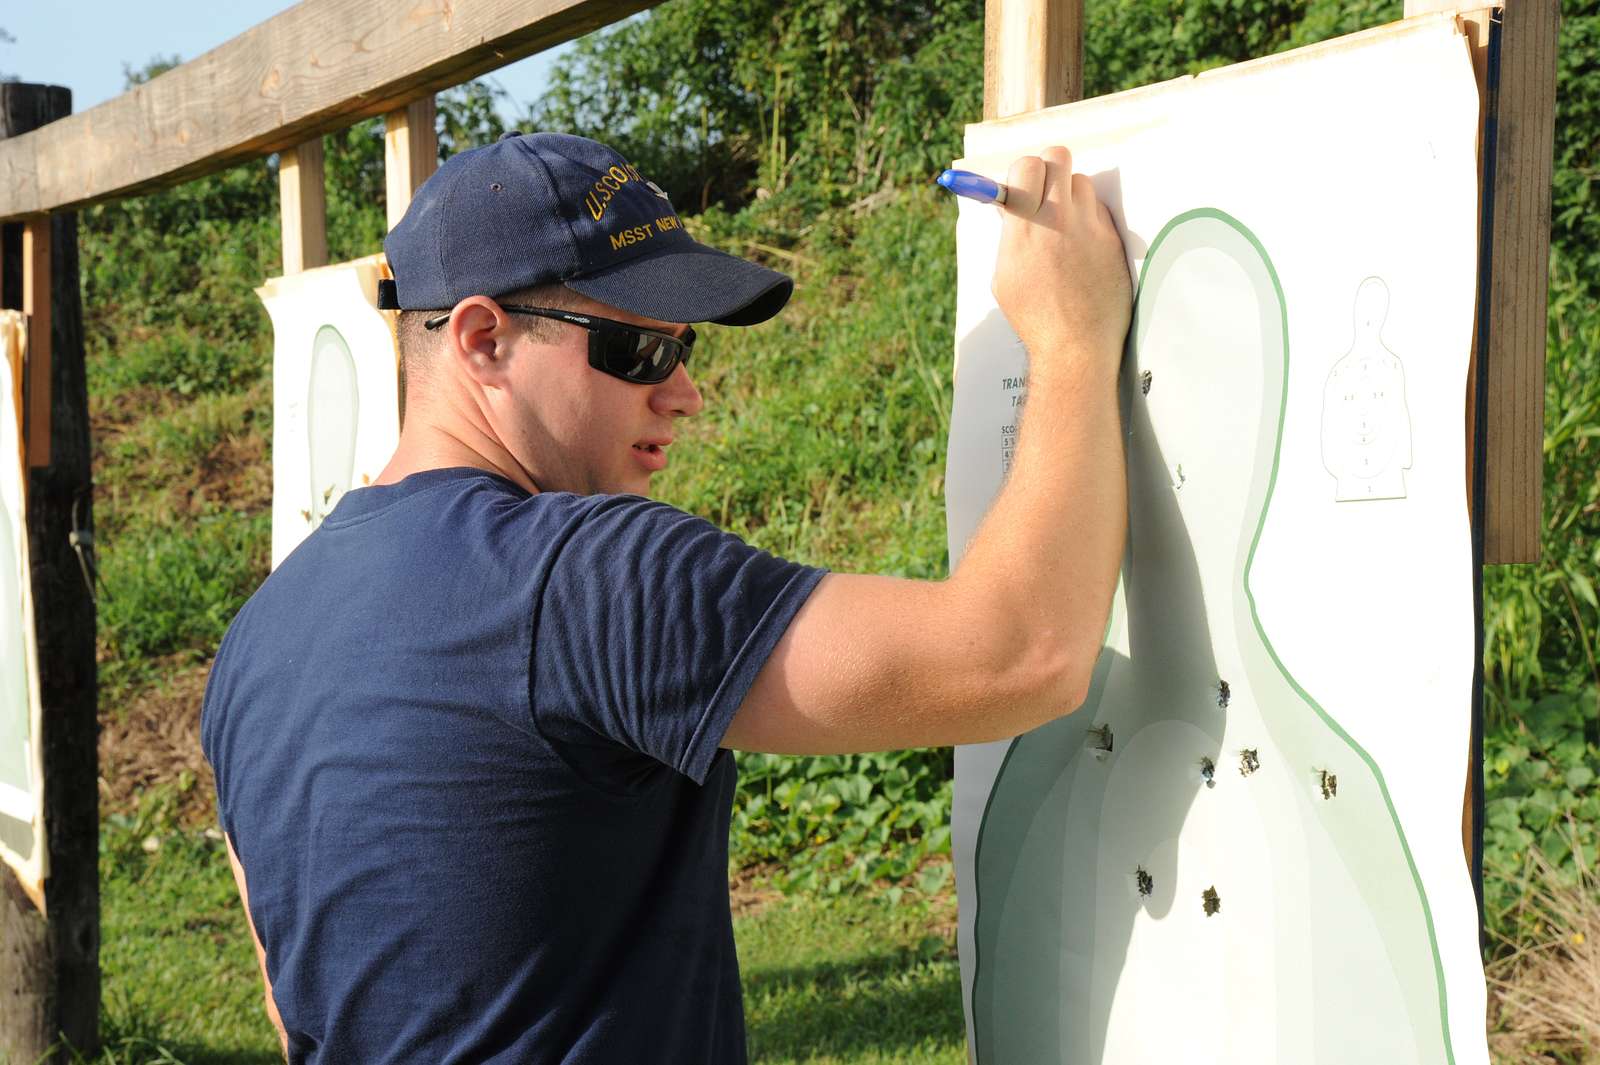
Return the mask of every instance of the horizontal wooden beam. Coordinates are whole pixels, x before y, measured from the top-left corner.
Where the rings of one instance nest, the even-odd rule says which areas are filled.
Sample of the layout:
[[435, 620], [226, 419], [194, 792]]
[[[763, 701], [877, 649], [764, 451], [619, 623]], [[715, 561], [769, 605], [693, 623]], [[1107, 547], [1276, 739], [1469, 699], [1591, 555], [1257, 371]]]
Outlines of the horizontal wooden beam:
[[0, 143], [0, 221], [71, 208], [189, 180], [286, 148], [385, 112], [614, 22], [653, 5], [653, 0], [406, 0], [391, 4], [366, 0], [305, 0], [224, 44], [101, 105]]

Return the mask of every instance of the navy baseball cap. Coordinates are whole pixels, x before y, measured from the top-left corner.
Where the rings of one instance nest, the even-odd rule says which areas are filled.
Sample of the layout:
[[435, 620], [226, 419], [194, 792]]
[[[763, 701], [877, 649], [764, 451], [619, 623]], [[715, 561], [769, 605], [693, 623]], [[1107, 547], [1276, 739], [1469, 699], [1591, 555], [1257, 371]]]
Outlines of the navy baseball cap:
[[380, 285], [379, 306], [387, 309], [446, 310], [471, 294], [496, 296], [527, 287], [559, 282], [578, 293], [638, 315], [668, 322], [752, 325], [773, 317], [789, 299], [794, 284], [788, 276], [697, 242], [683, 226], [665, 193], [614, 150], [589, 139], [565, 134], [511, 132], [495, 143], [453, 155], [425, 182], [383, 244], [394, 282]]

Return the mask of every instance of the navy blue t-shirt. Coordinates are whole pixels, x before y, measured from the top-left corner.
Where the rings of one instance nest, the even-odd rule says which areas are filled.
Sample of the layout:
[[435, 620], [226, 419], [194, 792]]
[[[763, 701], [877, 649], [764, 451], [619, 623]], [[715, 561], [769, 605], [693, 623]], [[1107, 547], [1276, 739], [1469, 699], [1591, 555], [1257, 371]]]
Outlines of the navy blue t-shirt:
[[720, 742], [747, 689], [823, 572], [773, 557], [675, 508], [634, 496], [533, 495], [487, 472], [447, 468], [352, 492], [245, 604], [222, 642], [205, 696], [201, 742], [216, 775], [220, 817], [245, 870], [251, 910], [295, 1063], [738, 1063], [746, 1060], [741, 996], [727, 893], [727, 836], [736, 769]]

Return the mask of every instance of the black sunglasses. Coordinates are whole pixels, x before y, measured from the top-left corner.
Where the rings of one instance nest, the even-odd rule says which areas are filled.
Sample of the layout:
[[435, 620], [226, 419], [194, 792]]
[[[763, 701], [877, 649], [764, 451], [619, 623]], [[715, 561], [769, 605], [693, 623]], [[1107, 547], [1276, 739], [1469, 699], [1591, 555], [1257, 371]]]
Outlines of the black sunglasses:
[[[696, 338], [694, 330], [688, 327], [681, 337], [646, 329], [609, 319], [562, 310], [500, 304], [506, 312], [550, 319], [579, 326], [589, 331], [588, 362], [594, 369], [633, 383], [654, 384], [667, 380], [680, 363], [687, 364]], [[434, 330], [449, 320], [450, 311], [424, 320], [425, 329]]]

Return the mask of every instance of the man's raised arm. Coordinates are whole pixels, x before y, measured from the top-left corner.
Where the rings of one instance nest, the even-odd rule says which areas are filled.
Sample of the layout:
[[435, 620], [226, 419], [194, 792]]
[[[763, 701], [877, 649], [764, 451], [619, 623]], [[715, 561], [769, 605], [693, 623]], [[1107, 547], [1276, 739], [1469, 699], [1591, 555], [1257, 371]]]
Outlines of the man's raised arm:
[[1029, 353], [1029, 393], [1010, 476], [950, 579], [940, 582], [835, 574], [824, 578], [801, 609], [756, 679], [724, 737], [724, 747], [780, 753], [831, 753], [978, 742], [1020, 734], [1081, 705], [1100, 648], [1126, 535], [1126, 480], [1117, 401], [1117, 374], [1130, 317], [1131, 285], [1120, 237], [1086, 176], [1073, 174], [1068, 150], [1058, 147], [1013, 163], [993, 288], [998, 304]]

